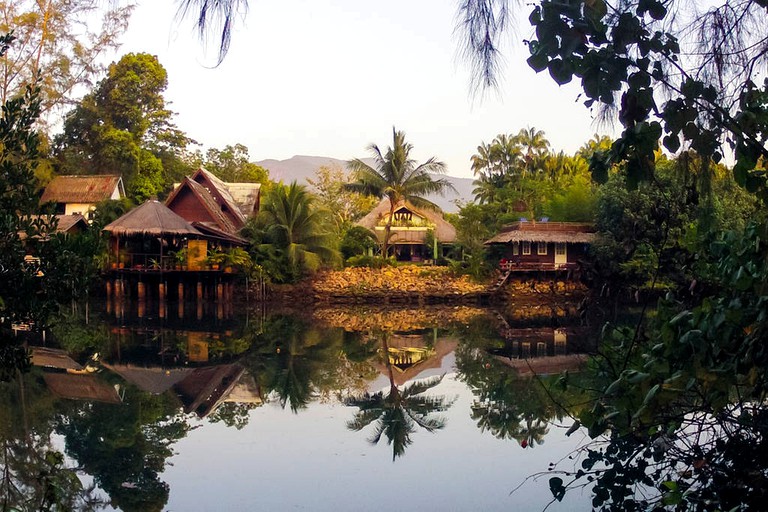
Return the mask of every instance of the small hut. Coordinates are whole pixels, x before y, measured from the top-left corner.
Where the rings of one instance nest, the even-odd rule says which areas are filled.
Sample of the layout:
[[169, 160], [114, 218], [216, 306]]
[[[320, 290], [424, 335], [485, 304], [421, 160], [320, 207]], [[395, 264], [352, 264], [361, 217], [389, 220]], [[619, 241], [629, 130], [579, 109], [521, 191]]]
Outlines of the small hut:
[[555, 270], [575, 267], [578, 261], [586, 255], [588, 247], [596, 238], [594, 225], [584, 223], [520, 221], [505, 226], [499, 233], [484, 244], [502, 246], [503, 256], [501, 263], [502, 270], [520, 271], [535, 270]]
[[[201, 248], [203, 258], [206, 256], [205, 245], [196, 241], [205, 241], [205, 236], [187, 221], [156, 200], [149, 200], [106, 226], [103, 230], [110, 234], [109, 252], [111, 261], [121, 267], [139, 269], [147, 268], [170, 269], [186, 264], [188, 260], [197, 261]], [[195, 254], [190, 257], [190, 246], [197, 249]]]
[[[393, 249], [398, 260], [405, 261], [419, 261], [440, 256], [437, 249], [437, 244], [453, 244], [456, 239], [456, 229], [444, 219], [441, 212], [427, 209], [419, 209], [410, 203], [404, 201], [399, 203], [395, 207], [391, 224], [389, 244]], [[385, 232], [385, 227], [389, 218], [390, 207], [389, 200], [385, 198], [369, 213], [358, 222], [357, 224], [374, 232], [379, 242], [383, 243]], [[432, 240], [427, 236], [432, 233]]]

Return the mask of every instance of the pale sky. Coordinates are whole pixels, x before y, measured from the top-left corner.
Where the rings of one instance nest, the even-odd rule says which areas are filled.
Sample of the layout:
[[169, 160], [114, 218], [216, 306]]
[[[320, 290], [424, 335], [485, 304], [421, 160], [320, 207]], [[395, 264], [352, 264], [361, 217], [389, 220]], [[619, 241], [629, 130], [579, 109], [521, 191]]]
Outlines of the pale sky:
[[438, 0], [390, 0], [386, 2], [351, 0], [251, 0], [249, 13], [235, 32], [228, 57], [214, 69], [216, 47], [205, 52], [189, 20], [178, 24], [174, 19], [176, 2], [152, 0], [137, 6], [119, 54], [142, 51], [156, 55], [168, 72], [169, 85], [165, 96], [177, 114], [177, 125], [206, 148], [242, 143], [248, 146], [252, 160], [289, 158], [297, 154], [347, 159], [367, 156], [366, 145], [376, 142], [382, 149], [392, 143], [391, 127], [405, 131], [418, 161], [434, 156], [446, 163], [451, 176], [471, 177], [470, 158], [482, 141], [488, 142], [500, 133], [514, 133], [530, 125], [545, 132], [554, 149], [573, 153], [597, 131], [589, 112], [578, 99], [578, 86], [558, 87], [546, 73], [537, 75], [526, 65], [527, 49], [520, 41], [530, 34], [527, 26], [528, 6], [520, 14], [521, 29], [506, 57], [505, 76], [499, 91], [473, 100], [469, 90], [468, 66], [458, 60], [454, 32], [455, 1]]

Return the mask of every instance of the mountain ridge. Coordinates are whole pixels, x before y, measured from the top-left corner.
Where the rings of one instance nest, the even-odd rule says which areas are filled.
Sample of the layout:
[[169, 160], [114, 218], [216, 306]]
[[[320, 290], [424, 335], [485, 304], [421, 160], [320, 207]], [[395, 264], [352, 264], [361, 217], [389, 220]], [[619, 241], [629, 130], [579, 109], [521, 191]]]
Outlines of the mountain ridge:
[[[340, 167], [348, 172], [347, 160], [343, 160], [331, 157], [304, 155], [295, 155], [290, 158], [282, 160], [274, 159], [266, 159], [254, 162], [269, 170], [270, 179], [287, 183], [294, 181], [311, 187], [308, 182], [308, 178], [314, 178], [317, 170], [320, 166]], [[448, 175], [433, 175], [448, 179], [457, 191], [449, 191], [443, 196], [431, 194], [426, 198], [435, 203], [445, 212], [454, 213], [459, 211], [455, 201], [468, 202], [472, 200], [473, 179], [461, 178]], [[372, 159], [361, 159], [367, 163], [371, 163]]]

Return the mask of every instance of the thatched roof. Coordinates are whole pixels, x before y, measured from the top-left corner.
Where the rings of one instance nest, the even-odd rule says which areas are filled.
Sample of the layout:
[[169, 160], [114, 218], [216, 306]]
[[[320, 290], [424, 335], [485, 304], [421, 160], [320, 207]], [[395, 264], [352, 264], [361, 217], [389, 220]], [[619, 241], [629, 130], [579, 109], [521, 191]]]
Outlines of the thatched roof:
[[115, 388], [93, 375], [79, 375], [63, 373], [45, 373], [43, 377], [49, 389], [55, 394], [63, 398], [90, 401], [94, 401], [117, 404], [121, 402], [120, 398]]
[[71, 358], [67, 352], [63, 350], [44, 347], [31, 347], [31, 356], [32, 364], [35, 366], [68, 370], [83, 370], [82, 366]]
[[149, 200], [130, 211], [105, 227], [104, 230], [115, 235], [129, 236], [146, 235], [173, 235], [203, 237], [202, 233], [195, 228], [187, 221], [156, 200]]
[[116, 191], [120, 197], [125, 196], [121, 176], [99, 175], [78, 176], [66, 175], [54, 178], [46, 188], [41, 198], [41, 203], [51, 202], [62, 203], [95, 203], [112, 198]]
[[578, 243], [592, 243], [595, 239], [594, 227], [590, 224], [561, 222], [526, 222], [518, 222], [505, 226], [500, 233], [485, 242], [485, 244], [504, 244], [513, 242]]
[[[395, 211], [405, 207], [415, 215], [425, 219], [435, 227], [435, 235], [438, 241], [448, 243], [454, 242], [456, 238], [456, 231], [454, 227], [443, 218], [441, 211], [436, 211], [428, 209], [421, 209], [417, 208], [407, 201], [402, 201], [395, 206]], [[360, 220], [357, 224], [370, 230], [374, 231], [377, 226], [384, 226], [386, 217], [389, 215], [390, 207], [388, 198], [384, 198], [375, 208]], [[397, 243], [395, 239], [392, 243]]]
[[162, 394], [193, 372], [192, 368], [168, 368], [135, 366], [130, 364], [116, 364], [112, 365], [105, 363], [101, 363], [105, 367], [121, 376], [125, 380], [136, 386], [143, 391], [155, 394]]
[[[52, 216], [46, 215], [36, 215], [29, 218], [33, 221], [40, 219], [47, 226], [54, 216], [57, 221], [55, 233], [80, 233], [88, 230], [88, 223], [83, 215], [77, 214], [69, 215], [57, 214]], [[21, 240], [25, 240], [27, 236], [26, 232], [21, 231], [18, 233]], [[33, 235], [33, 239], [47, 238], [50, 233], [46, 233], [45, 238], [38, 235]]]

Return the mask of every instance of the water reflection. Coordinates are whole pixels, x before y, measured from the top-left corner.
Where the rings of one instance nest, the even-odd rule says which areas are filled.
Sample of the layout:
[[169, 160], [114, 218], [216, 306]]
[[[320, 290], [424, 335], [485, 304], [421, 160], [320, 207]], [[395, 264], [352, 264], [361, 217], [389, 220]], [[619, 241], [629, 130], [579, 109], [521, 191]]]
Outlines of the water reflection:
[[[54, 330], [56, 342], [65, 349], [36, 348], [33, 372], [13, 383], [0, 385], [0, 401], [14, 416], [4, 416], [2, 437], [27, 462], [37, 460], [38, 466], [26, 485], [24, 497], [10, 488], [3, 491], [19, 504], [44, 492], [46, 475], [56, 475], [60, 499], [73, 503], [76, 510], [97, 506], [100, 497], [121, 510], [161, 510], [168, 505], [171, 489], [163, 477], [178, 445], [191, 431], [214, 423], [244, 431], [262, 407], [270, 403], [299, 416], [317, 403], [344, 405], [349, 414], [339, 422], [337, 434], [365, 430], [372, 445], [384, 438], [392, 448], [392, 460], [401, 460], [420, 433], [449, 431], [449, 413], [455, 417], [456, 391], [457, 380], [466, 384], [472, 396], [470, 408], [461, 413], [475, 421], [478, 431], [502, 440], [514, 440], [523, 447], [541, 444], [550, 431], [551, 420], [562, 417], [562, 411], [531, 370], [539, 361], [571, 356], [573, 351], [582, 349], [575, 332], [538, 327], [516, 331], [493, 312], [475, 308], [319, 310], [302, 314], [278, 313], [220, 317], [213, 308], [208, 316], [177, 317], [178, 307], [171, 307], [162, 315], [125, 316], [105, 315], [86, 326], [82, 318], [62, 317]], [[78, 476], [89, 475], [98, 492], [80, 486]], [[4, 464], [22, 478], [22, 471], [11, 461]], [[56, 447], [51, 440], [55, 434], [62, 440]], [[524, 351], [525, 342], [537, 349]], [[526, 362], [526, 367], [509, 363]]]
[[382, 344], [379, 353], [384, 362], [386, 374], [389, 381], [389, 390], [348, 398], [344, 404], [360, 409], [354, 418], [346, 424], [350, 430], [359, 431], [374, 423], [376, 424], [368, 441], [375, 446], [384, 435], [393, 449], [393, 461], [404, 454], [406, 447], [412, 443], [411, 435], [417, 430], [417, 426], [432, 433], [445, 427], [445, 418], [435, 417], [434, 413], [446, 411], [455, 401], [444, 396], [428, 396], [424, 394], [439, 384], [443, 379], [444, 375], [416, 381], [398, 388], [395, 376], [396, 371], [403, 378], [409, 371], [427, 366], [427, 362], [432, 358], [437, 359], [437, 351], [434, 345], [430, 346], [420, 343], [418, 337], [410, 341], [402, 335], [394, 339], [391, 332], [379, 332], [372, 336]]

